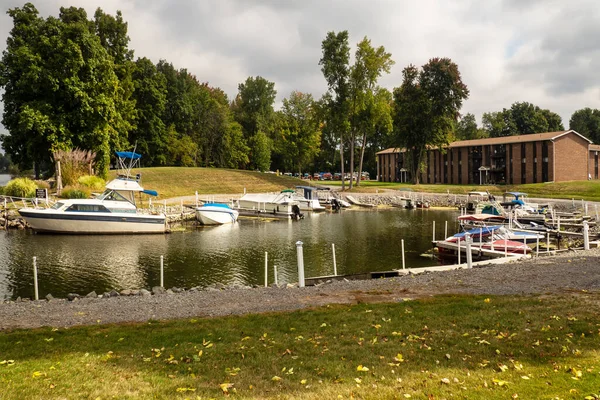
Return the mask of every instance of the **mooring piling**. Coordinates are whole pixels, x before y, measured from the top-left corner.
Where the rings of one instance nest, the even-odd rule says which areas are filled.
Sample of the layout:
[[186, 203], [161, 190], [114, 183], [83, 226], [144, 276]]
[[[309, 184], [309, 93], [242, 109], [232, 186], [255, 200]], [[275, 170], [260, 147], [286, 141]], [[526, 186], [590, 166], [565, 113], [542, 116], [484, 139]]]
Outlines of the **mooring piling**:
[[35, 300], [39, 300], [38, 280], [37, 265], [37, 257], [33, 255], [33, 268], [34, 288], [34, 298]]
[[402, 268], [404, 271], [405, 267], [405, 254], [404, 243], [404, 239], [401, 239], [401, 243], [402, 261]]
[[162, 254], [160, 257], [160, 287], [164, 288], [164, 257]]
[[265, 252], [264, 271], [265, 271], [264, 278], [264, 287], [268, 287], [268, 252]]
[[472, 261], [471, 242], [471, 235], [467, 232], [465, 235], [466, 248], [467, 268], [471, 269], [472, 267]]
[[336, 244], [332, 243], [332, 248], [333, 264], [333, 268], [334, 276], [337, 276], [337, 271], [336, 258], [335, 245]]
[[277, 267], [275, 264], [273, 268], [274, 270], [274, 281], [275, 285], [278, 285], [278, 278], [277, 271]]
[[297, 249], [297, 253], [298, 275], [298, 283], [299, 287], [305, 287], [304, 269], [303, 250], [303, 243], [302, 241], [298, 241], [296, 243]]
[[433, 226], [432, 241], [435, 242], [435, 219], [433, 222]]
[[583, 228], [584, 246], [584, 250], [588, 250], [590, 249], [589, 238], [589, 225], [587, 221], [583, 221]]
[[445, 221], [444, 239], [448, 238], [448, 221]]

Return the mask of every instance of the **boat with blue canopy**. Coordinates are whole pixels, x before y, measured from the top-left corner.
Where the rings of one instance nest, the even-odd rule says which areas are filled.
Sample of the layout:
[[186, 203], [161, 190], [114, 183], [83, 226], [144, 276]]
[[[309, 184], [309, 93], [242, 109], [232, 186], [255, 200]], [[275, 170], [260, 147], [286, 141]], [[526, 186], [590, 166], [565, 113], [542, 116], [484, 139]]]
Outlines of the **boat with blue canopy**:
[[104, 192], [92, 199], [61, 199], [50, 208], [23, 208], [18, 211], [35, 232], [77, 234], [123, 234], [162, 233], [166, 232], [166, 216], [162, 213], [144, 212], [137, 207], [136, 200], [136, 194], [158, 195], [155, 191], [144, 189], [141, 185], [141, 174], [132, 175], [132, 168], [139, 166], [140, 155], [134, 152], [116, 152], [118, 163], [117, 177], [108, 183]]

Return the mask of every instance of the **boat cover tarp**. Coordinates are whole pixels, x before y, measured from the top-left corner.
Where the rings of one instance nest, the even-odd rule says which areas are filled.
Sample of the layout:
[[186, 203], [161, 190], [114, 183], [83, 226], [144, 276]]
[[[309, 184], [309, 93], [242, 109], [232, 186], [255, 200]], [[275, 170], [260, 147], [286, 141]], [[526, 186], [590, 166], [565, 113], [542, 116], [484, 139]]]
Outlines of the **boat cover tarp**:
[[147, 194], [153, 196], [158, 196], [158, 195], [157, 191], [153, 190], [146, 190], [148, 189], [144, 190], [143, 189], [142, 193]]
[[141, 155], [137, 153], [133, 152], [120, 152], [118, 151], [114, 153], [120, 158], [130, 159], [134, 160], [142, 158], [141, 157]]
[[480, 231], [482, 235], [488, 235], [492, 233], [494, 231], [502, 227], [500, 226], [490, 226], [488, 227], [476, 228], [465, 232], [461, 232], [454, 235], [454, 237], [458, 238], [462, 238], [468, 233], [472, 236], [479, 236]]

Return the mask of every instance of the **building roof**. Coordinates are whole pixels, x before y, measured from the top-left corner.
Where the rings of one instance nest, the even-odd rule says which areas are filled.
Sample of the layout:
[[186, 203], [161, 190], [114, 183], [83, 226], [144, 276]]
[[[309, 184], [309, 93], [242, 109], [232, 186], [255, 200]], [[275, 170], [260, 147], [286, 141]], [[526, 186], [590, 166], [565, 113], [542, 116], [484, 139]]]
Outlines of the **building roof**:
[[600, 151], [600, 145], [592, 144], [590, 144], [589, 147], [589, 151]]
[[385, 149], [376, 153], [376, 155], [383, 154], [389, 154], [398, 153], [405, 149], [395, 148], [387, 148], [389, 149]]
[[[584, 136], [573, 130], [566, 130], [562, 131], [530, 134], [513, 136], [499, 137], [478, 139], [457, 141], [453, 142], [448, 145], [449, 148], [456, 148], [473, 146], [496, 145], [500, 145], [518, 143], [523, 143], [548, 140], [555, 140], [567, 134], [572, 133], [582, 138], [591, 144], [589, 145], [594, 146], [590, 140]], [[393, 153], [401, 151], [399, 148], [390, 148], [377, 153], [375, 154], [382, 154]], [[600, 150], [600, 146], [596, 147]]]

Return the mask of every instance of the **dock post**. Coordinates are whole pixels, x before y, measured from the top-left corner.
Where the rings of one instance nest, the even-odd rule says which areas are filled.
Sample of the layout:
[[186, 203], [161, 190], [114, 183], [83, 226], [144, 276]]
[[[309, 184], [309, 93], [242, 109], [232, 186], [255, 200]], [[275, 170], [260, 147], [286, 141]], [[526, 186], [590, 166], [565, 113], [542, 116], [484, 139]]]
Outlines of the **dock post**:
[[274, 265], [274, 282], [276, 286], [278, 286], [278, 282], [277, 269], [276, 265]]
[[561, 232], [560, 231], [561, 225], [561, 217], [562, 216], [558, 215], [557, 220], [557, 231]]
[[583, 230], [584, 246], [584, 250], [588, 250], [590, 249], [589, 240], [589, 225], [587, 221], [583, 221]]
[[[599, 219], [597, 204], [595, 204], [594, 207], [595, 209], [596, 221], [600, 220]], [[5, 203], [6, 204], [6, 201], [5, 199]], [[7, 206], [5, 205], [5, 207]]]
[[445, 225], [444, 238], [445, 240], [448, 236], [448, 221], [445, 221]]
[[404, 243], [404, 239], [401, 239], [401, 243], [402, 259], [402, 268], [404, 271], [405, 267], [405, 256]]
[[164, 288], [164, 258], [162, 254], [160, 257], [160, 287]]
[[549, 254], [550, 250], [549, 251], [550, 239], [550, 234], [548, 231], [546, 241], [546, 253]]
[[435, 242], [435, 219], [433, 222], [433, 230], [432, 237], [432, 241]]
[[335, 245], [336, 244], [332, 243], [332, 250], [333, 262], [333, 266], [334, 276], [337, 276], [337, 269], [336, 258]]
[[466, 233], [465, 236], [466, 248], [467, 268], [471, 269], [472, 267], [472, 262], [471, 243], [471, 238], [469, 233]]
[[37, 265], [37, 257], [33, 255], [33, 267], [34, 287], [34, 298], [35, 300], [39, 300], [38, 282]]
[[536, 238], [536, 256], [539, 256], [539, 234]]
[[480, 230], [479, 240], [480, 250], [482, 247], [482, 237], [483, 231], [482, 233], [482, 229], [480, 226]]
[[585, 203], [584, 207], [585, 211], [585, 214], [583, 215], [587, 216], [588, 214], [588, 203]]
[[265, 252], [265, 267], [264, 272], [265, 270], [264, 279], [264, 287], [268, 287], [268, 252]]
[[195, 194], [195, 203], [196, 207], [198, 207], [199, 199], [198, 195], [198, 191], [196, 191]]
[[459, 236], [457, 241], [458, 251], [458, 265], [462, 264], [461, 263], [461, 239]]
[[298, 241], [296, 243], [297, 249], [297, 253], [298, 275], [298, 283], [299, 287], [305, 287], [304, 270], [303, 249], [303, 243], [302, 241]]
[[527, 248], [528, 248], [526, 244], [526, 238], [523, 239], [524, 246], [523, 251], [523, 255], [526, 255], [527, 253]]

